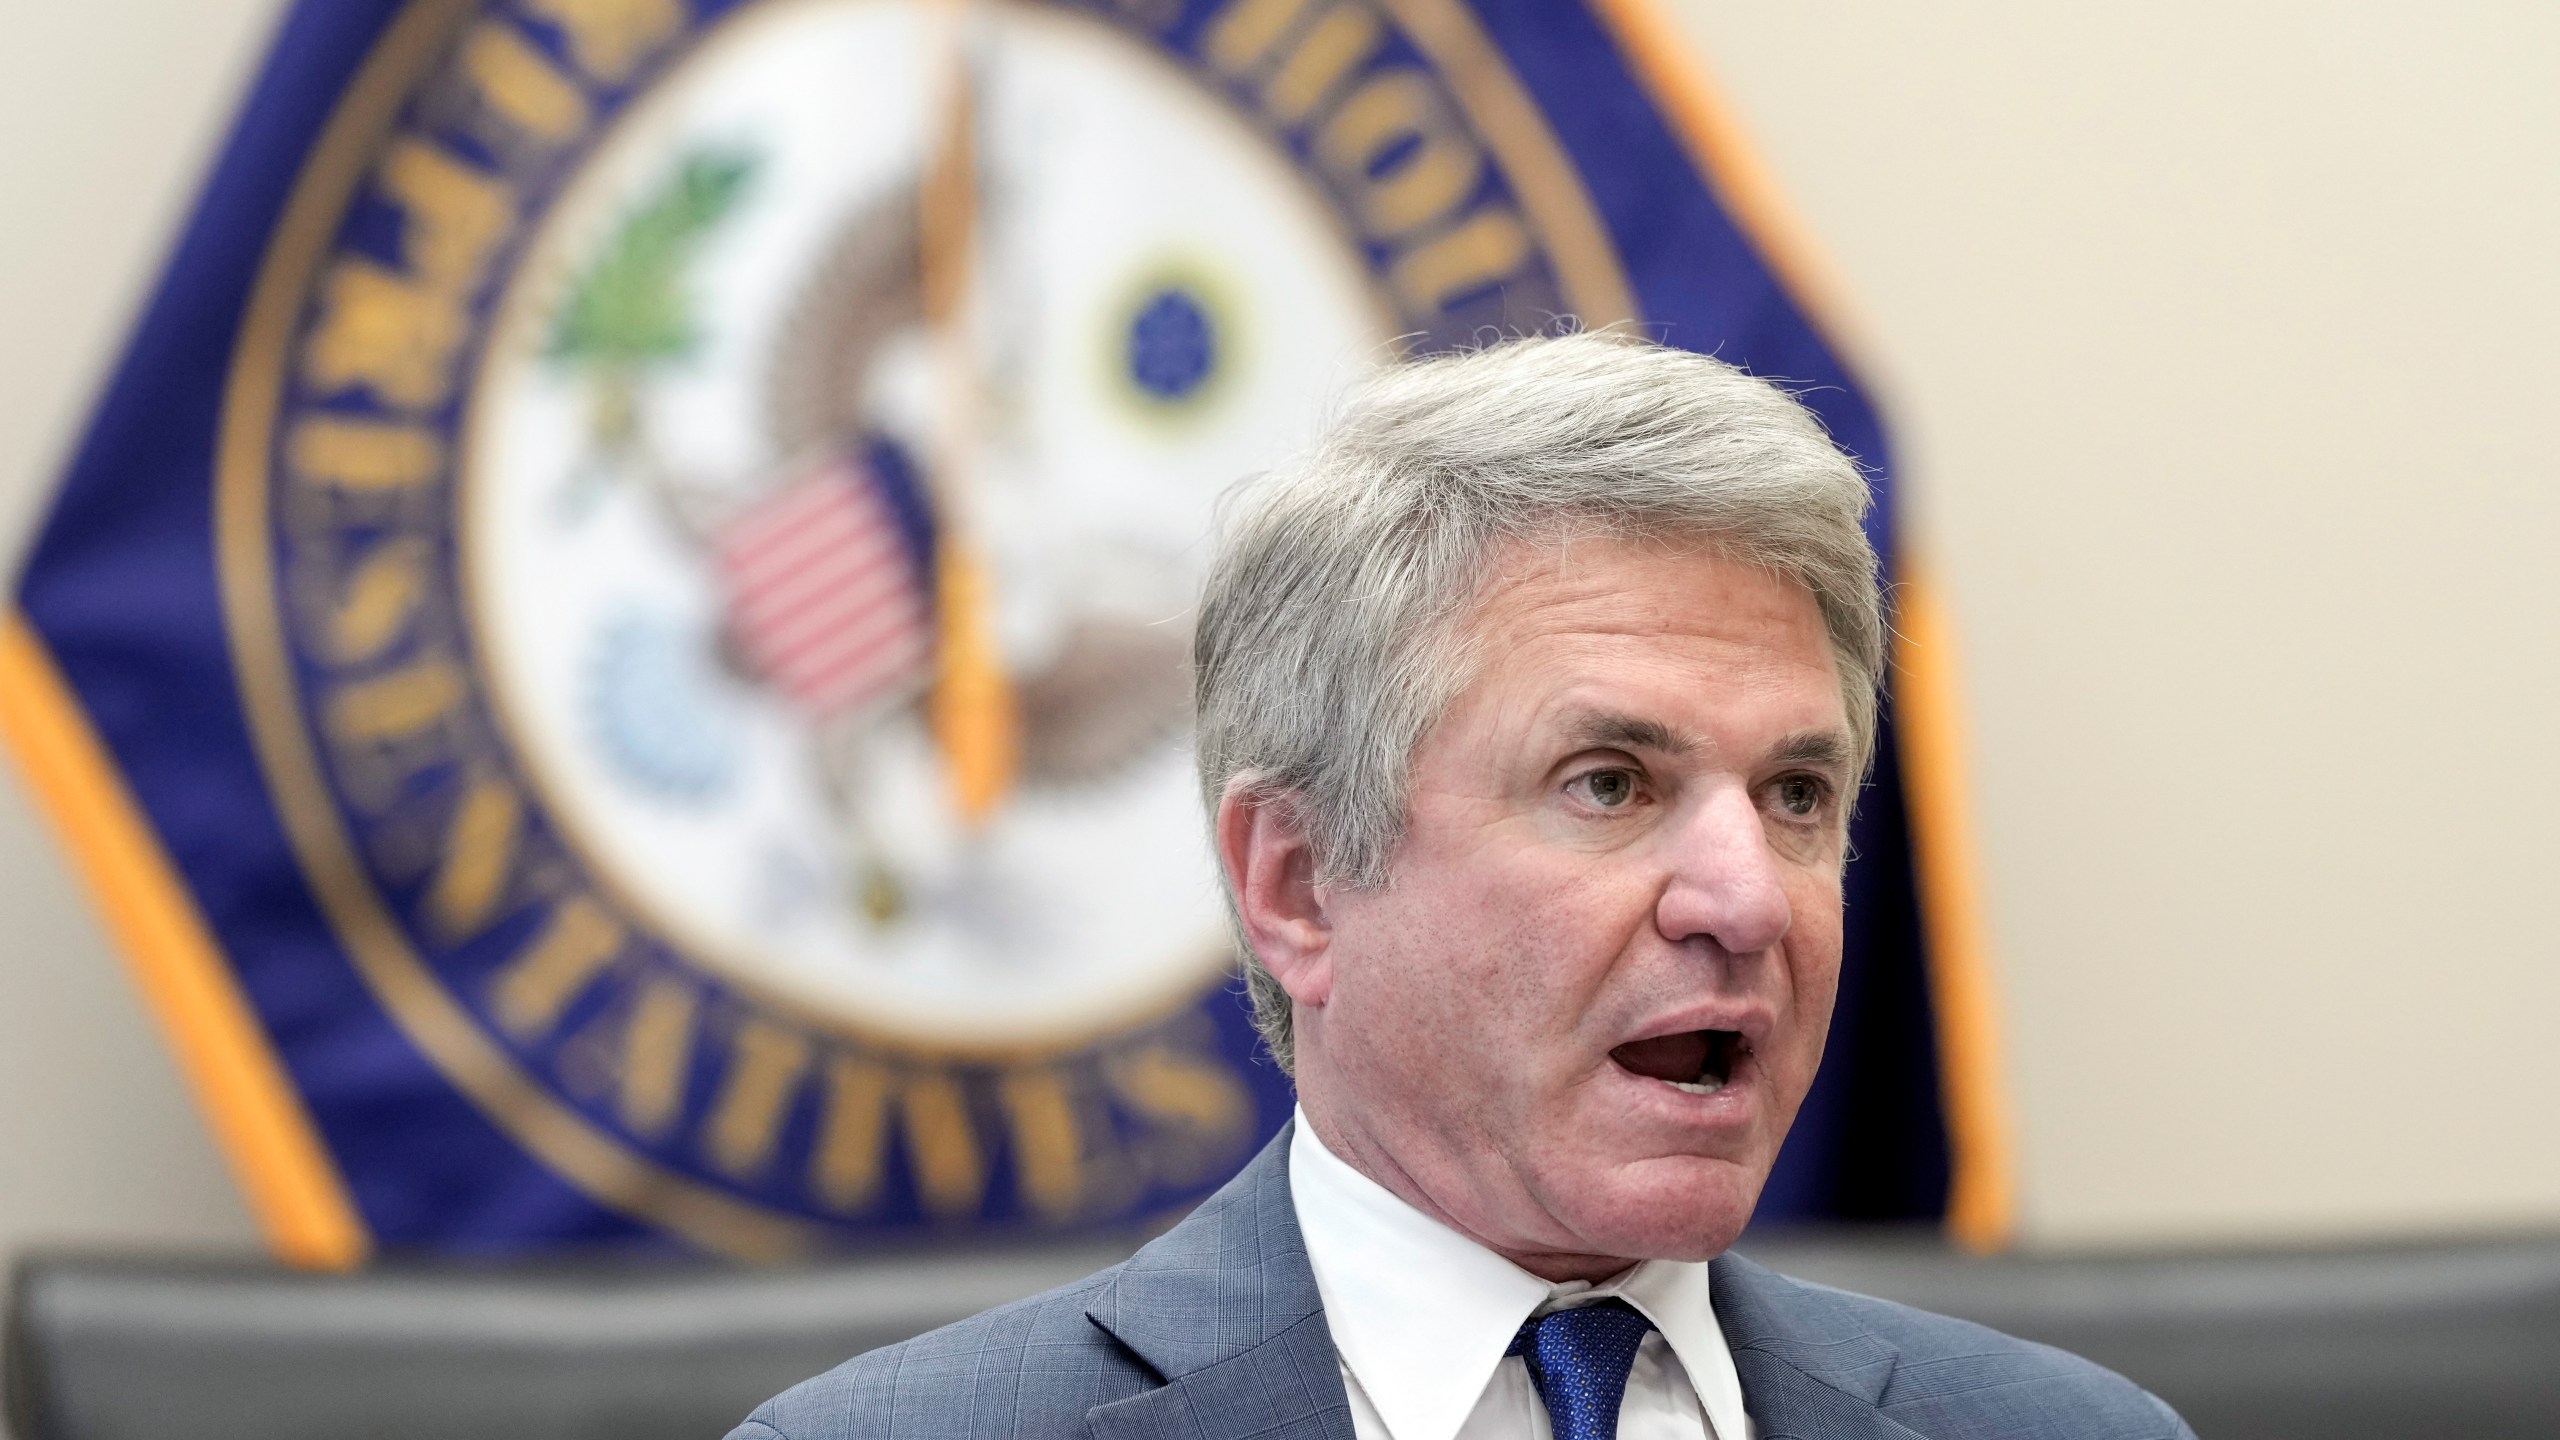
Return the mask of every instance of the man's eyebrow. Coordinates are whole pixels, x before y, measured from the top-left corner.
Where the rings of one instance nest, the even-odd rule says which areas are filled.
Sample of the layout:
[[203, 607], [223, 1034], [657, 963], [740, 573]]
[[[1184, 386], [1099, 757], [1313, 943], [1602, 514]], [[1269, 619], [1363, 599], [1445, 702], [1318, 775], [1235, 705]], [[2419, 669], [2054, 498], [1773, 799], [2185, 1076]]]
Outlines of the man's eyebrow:
[[1771, 751], [1769, 764], [1815, 767], [1846, 773], [1853, 763], [1853, 750], [1848, 737], [1839, 731], [1826, 729], [1799, 731], [1786, 737]]
[[1686, 755], [1699, 747], [1697, 738], [1651, 719], [1611, 713], [1595, 713], [1576, 716], [1566, 727], [1567, 742], [1575, 749], [1609, 748], [1649, 750], [1672, 755]]

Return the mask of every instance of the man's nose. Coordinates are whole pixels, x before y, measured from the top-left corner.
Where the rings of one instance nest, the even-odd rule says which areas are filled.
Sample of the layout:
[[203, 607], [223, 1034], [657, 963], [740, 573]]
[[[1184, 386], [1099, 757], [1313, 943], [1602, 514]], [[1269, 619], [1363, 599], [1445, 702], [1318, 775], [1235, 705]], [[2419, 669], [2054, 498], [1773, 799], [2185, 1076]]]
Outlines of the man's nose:
[[1663, 937], [1678, 944], [1703, 937], [1730, 954], [1749, 954], [1773, 948], [1789, 932], [1792, 916], [1778, 857], [1771, 851], [1762, 815], [1748, 791], [1739, 785], [1719, 788], [1700, 798], [1691, 812], [1666, 834], [1670, 875], [1657, 907], [1657, 925]]

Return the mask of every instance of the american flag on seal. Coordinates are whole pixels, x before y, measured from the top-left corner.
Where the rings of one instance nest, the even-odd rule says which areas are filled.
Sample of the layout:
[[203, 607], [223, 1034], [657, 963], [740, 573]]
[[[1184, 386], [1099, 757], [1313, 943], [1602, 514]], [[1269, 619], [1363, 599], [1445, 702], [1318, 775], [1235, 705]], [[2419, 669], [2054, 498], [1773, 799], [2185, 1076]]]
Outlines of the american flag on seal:
[[822, 720], [907, 692], [921, 682], [933, 655], [934, 630], [924, 569], [872, 465], [859, 456], [839, 453], [814, 463], [722, 526], [715, 539], [717, 565], [728, 596], [730, 630], [751, 666], [795, 704]]

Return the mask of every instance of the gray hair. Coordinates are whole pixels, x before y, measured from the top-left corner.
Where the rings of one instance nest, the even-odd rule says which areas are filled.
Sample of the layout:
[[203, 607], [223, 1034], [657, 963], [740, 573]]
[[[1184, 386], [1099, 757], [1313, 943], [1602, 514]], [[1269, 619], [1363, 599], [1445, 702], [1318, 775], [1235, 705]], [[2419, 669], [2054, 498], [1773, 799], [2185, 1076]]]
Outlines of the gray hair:
[[[1827, 627], [1860, 765], [1871, 755], [1884, 642], [1875, 555], [1862, 529], [1869, 487], [1812, 414], [1778, 387], [1716, 360], [1609, 331], [1517, 340], [1388, 368], [1351, 395], [1315, 449], [1232, 494], [1194, 633], [1198, 774], [1211, 819], [1231, 788], [1256, 804], [1286, 804], [1307, 836], [1320, 881], [1366, 889], [1387, 883], [1390, 857], [1404, 830], [1409, 763], [1420, 741], [1469, 681], [1481, 640], [1464, 626], [1498, 548], [1582, 537], [1704, 539], [1720, 553], [1794, 579], [1813, 592]], [[1290, 1001], [1237, 929], [1256, 1025], [1284, 1072], [1295, 1067]]]

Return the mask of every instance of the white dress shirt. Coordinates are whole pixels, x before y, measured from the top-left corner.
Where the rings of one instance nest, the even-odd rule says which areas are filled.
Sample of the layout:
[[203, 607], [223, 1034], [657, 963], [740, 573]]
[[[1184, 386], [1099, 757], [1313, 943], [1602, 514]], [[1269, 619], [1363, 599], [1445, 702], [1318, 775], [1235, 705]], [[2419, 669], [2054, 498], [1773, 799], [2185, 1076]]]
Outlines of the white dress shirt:
[[1620, 1440], [1755, 1440], [1731, 1355], [1710, 1304], [1708, 1266], [1702, 1262], [1645, 1261], [1603, 1284], [1546, 1282], [1427, 1216], [1330, 1153], [1300, 1111], [1289, 1158], [1294, 1205], [1341, 1368], [1358, 1440], [1551, 1440], [1550, 1420], [1521, 1359], [1504, 1355], [1520, 1325], [1534, 1314], [1618, 1296], [1655, 1324], [1636, 1355], [1620, 1412]]

